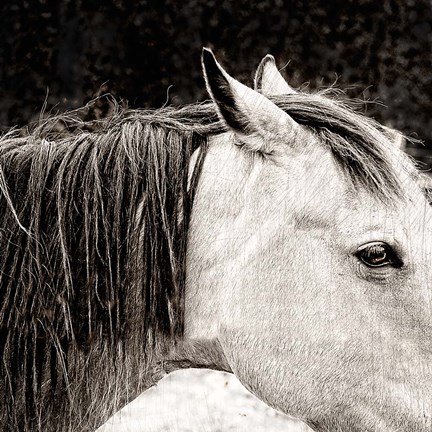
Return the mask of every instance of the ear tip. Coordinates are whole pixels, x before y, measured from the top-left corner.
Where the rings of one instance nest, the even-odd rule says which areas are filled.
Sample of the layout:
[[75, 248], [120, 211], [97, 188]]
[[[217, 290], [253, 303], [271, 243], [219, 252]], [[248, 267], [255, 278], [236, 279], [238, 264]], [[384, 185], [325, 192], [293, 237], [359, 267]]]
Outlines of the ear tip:
[[255, 89], [261, 91], [263, 88], [263, 78], [267, 71], [272, 70], [276, 68], [276, 63], [274, 58], [271, 54], [267, 54], [261, 61], [257, 69], [255, 76]]
[[275, 65], [276, 64], [275, 59], [271, 54], [267, 54], [264, 58], [264, 62], [267, 63], [271, 63]]
[[201, 59], [204, 76], [206, 80], [207, 84], [212, 76], [217, 76], [221, 74], [221, 69], [211, 49], [206, 48], [204, 47], [202, 51], [202, 55]]
[[203, 46], [202, 53], [202, 58], [203, 62], [207, 62], [207, 61], [215, 59], [215, 57], [211, 49], [204, 47]]

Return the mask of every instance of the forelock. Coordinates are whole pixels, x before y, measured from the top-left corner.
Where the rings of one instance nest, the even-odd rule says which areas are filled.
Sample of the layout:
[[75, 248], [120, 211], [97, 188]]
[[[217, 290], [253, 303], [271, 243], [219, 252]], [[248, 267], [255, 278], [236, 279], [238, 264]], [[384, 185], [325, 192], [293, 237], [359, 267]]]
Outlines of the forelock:
[[[346, 173], [348, 177], [355, 187], [362, 187], [380, 199], [389, 202], [407, 197], [407, 184], [403, 182], [407, 177], [418, 183], [419, 173], [411, 159], [396, 147], [379, 123], [357, 112], [345, 102], [319, 93], [315, 94], [296, 93], [294, 94], [271, 97], [272, 101], [290, 115], [294, 120], [308, 128], [319, 140], [324, 145], [330, 149], [336, 161]], [[403, 176], [401, 171], [406, 171]]]

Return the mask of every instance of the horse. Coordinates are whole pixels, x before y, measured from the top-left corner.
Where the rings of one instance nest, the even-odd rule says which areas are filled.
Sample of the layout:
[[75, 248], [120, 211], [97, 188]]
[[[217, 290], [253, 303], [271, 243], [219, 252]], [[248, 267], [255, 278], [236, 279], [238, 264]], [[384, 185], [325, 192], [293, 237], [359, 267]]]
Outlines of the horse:
[[0, 140], [0, 360], [0, 424], [3, 431], [91, 431], [104, 422], [113, 412], [171, 371], [187, 367], [210, 368], [234, 373], [251, 392], [275, 409], [300, 419], [317, 432], [344, 431], [430, 431], [432, 426], [431, 305], [432, 212], [415, 164], [397, 147], [383, 127], [360, 114], [328, 91], [315, 94], [296, 92], [283, 79], [270, 55], [259, 64], [253, 90], [232, 78], [206, 48], [201, 56], [204, 76], [211, 102], [151, 111], [117, 109], [109, 118], [88, 124], [70, 114], [42, 121], [30, 129], [9, 131]]

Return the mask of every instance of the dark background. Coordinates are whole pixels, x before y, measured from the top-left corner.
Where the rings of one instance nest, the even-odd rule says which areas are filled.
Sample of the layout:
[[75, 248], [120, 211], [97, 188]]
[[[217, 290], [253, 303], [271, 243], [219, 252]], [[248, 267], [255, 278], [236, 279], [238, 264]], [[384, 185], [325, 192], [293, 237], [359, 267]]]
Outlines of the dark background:
[[[0, 9], [0, 127], [4, 130], [12, 126], [20, 126], [38, 118], [46, 98], [48, 111], [56, 112], [78, 107], [105, 93], [126, 101], [130, 107], [160, 107], [165, 104], [178, 105], [207, 99], [200, 67], [200, 54], [203, 46], [212, 48], [220, 61], [232, 75], [250, 85], [259, 60], [267, 53], [274, 54], [280, 68], [290, 62], [283, 72], [291, 85], [297, 88], [307, 82], [307, 91], [336, 83], [351, 96], [367, 101], [379, 100], [382, 104], [367, 104], [364, 111], [383, 123], [425, 142], [425, 147], [411, 145], [409, 151], [425, 162], [432, 162], [432, 76], [431, 72], [432, 38], [432, 0], [304, 0], [223, 1], [209, 0], [37, 0], [17, 1], [3, 0]], [[88, 115], [94, 117], [104, 116], [108, 108], [108, 99], [101, 99]]]

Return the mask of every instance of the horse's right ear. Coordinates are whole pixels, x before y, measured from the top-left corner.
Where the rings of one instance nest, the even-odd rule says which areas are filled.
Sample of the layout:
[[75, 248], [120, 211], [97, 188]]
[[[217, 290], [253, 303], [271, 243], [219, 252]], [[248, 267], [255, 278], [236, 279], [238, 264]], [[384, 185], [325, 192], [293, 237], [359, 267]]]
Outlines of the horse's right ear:
[[255, 90], [260, 91], [262, 94], [267, 95], [295, 94], [296, 92], [289, 86], [277, 68], [274, 57], [268, 54], [261, 61], [255, 74], [254, 85]]
[[[242, 84], [226, 73], [216, 60], [213, 54], [210, 50], [204, 48], [202, 58], [203, 70], [207, 88], [218, 109], [221, 118], [238, 134], [260, 136], [265, 139], [262, 140], [264, 146], [268, 146], [268, 136], [282, 131], [285, 135], [299, 126], [290, 116], [263, 95]], [[272, 150], [268, 148], [260, 148], [256, 151], [266, 152]]]

